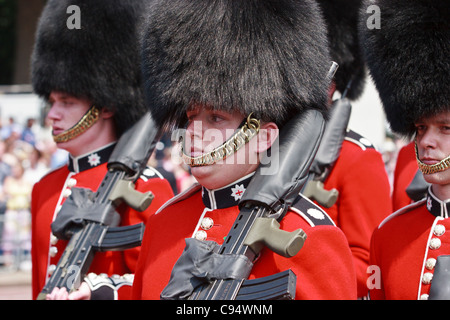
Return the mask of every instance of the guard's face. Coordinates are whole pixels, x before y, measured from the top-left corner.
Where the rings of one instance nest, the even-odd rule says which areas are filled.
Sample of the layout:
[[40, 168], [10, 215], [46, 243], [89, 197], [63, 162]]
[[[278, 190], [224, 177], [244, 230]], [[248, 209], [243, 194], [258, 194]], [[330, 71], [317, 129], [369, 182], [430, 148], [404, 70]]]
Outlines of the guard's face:
[[[220, 146], [229, 138], [230, 138], [245, 118], [245, 116], [237, 111], [232, 113], [209, 109], [211, 108], [200, 106], [196, 106], [187, 111], [188, 123], [186, 130], [185, 147], [185, 153], [192, 157], [196, 157], [206, 153]], [[258, 160], [248, 161], [249, 142], [245, 146], [233, 154], [229, 157], [211, 165], [195, 167], [191, 168], [192, 175], [196, 178], [199, 183], [207, 188], [212, 189], [220, 188], [256, 170], [258, 164]]]
[[[446, 111], [435, 116], [429, 117], [425, 117], [416, 122], [416, 140], [418, 156], [419, 160], [428, 165], [434, 165], [449, 157], [450, 153], [450, 111]], [[434, 173], [424, 174], [425, 179], [430, 183], [445, 184], [450, 184], [450, 168], [446, 170]]]
[[[69, 130], [78, 123], [90, 108], [91, 106], [91, 102], [85, 99], [78, 98], [61, 92], [54, 92], [50, 93], [49, 102], [51, 105], [50, 109], [47, 115], [47, 119], [51, 121], [52, 127], [52, 133], [54, 137]], [[94, 147], [93, 144], [100, 143], [101, 138], [104, 134], [105, 130], [103, 123], [105, 117], [103, 111], [101, 111], [100, 119], [96, 122], [84, 132], [74, 138], [64, 142], [57, 142], [57, 147], [67, 151], [76, 157], [89, 151]]]
[[[237, 111], [231, 113], [215, 110], [202, 106], [195, 106], [187, 112], [188, 124], [186, 129], [185, 146], [185, 153], [189, 156], [196, 157], [209, 152], [223, 144], [226, 140], [232, 136], [245, 118], [245, 116]], [[211, 165], [192, 167], [191, 171], [197, 181], [207, 188], [214, 189], [222, 187], [254, 171], [257, 167], [259, 162], [257, 158], [256, 151], [249, 152], [252, 148], [252, 140], [229, 157]]]
[[195, 157], [213, 150], [227, 140], [235, 131], [243, 120], [245, 116], [238, 112], [230, 113], [214, 110], [204, 107], [195, 107], [187, 112], [188, 122], [187, 129], [188, 139], [186, 139], [186, 152], [190, 154], [191, 157]]
[[52, 134], [57, 135], [67, 130], [75, 125], [90, 108], [90, 102], [86, 100], [80, 99], [61, 92], [52, 92], [50, 96], [49, 101], [51, 107], [47, 116], [48, 119], [52, 121]]

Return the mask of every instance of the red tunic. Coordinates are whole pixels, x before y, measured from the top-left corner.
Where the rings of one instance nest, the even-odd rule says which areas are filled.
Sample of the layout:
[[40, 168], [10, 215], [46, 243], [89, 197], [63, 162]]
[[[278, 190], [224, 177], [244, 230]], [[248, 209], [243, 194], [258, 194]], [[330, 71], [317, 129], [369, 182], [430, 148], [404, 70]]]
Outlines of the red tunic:
[[370, 239], [374, 229], [392, 212], [389, 181], [381, 155], [370, 142], [354, 132], [350, 131], [343, 142], [340, 154], [330, 174], [324, 182], [325, 190], [337, 189], [339, 193], [337, 201], [331, 208], [323, 208], [328, 214], [338, 227], [342, 229], [348, 240], [355, 266], [358, 286], [358, 297], [367, 296], [368, 290], [366, 285], [367, 275], [367, 270], [369, 263]]
[[[64, 201], [72, 187], [86, 188], [96, 191], [107, 171], [106, 161], [110, 154], [111, 150], [102, 149], [77, 159], [71, 159], [69, 167], [74, 171], [70, 171], [67, 165], [51, 172], [42, 178], [33, 188], [31, 209], [32, 215], [32, 292], [34, 299], [42, 289], [52, 270], [59, 260], [68, 242], [52, 239], [50, 226], [56, 215], [59, 208]], [[121, 213], [121, 225], [131, 225], [146, 221], [148, 217], [152, 214], [165, 202], [173, 196], [170, 186], [166, 180], [159, 177], [154, 169], [148, 168], [145, 175], [141, 176], [136, 183], [136, 189], [143, 192], [150, 191], [156, 196], [148, 209], [143, 212], [139, 212], [129, 209]], [[139, 247], [120, 252], [111, 252], [97, 253], [89, 271], [96, 273], [116, 274], [120, 275], [133, 272], [140, 249]], [[96, 157], [100, 155], [100, 160]]]
[[369, 281], [373, 287], [370, 291], [370, 299], [400, 299], [404, 300], [415, 299], [427, 299], [434, 270], [434, 263], [438, 256], [450, 254], [450, 233], [444, 231], [450, 228], [450, 220], [448, 216], [450, 209], [450, 202], [441, 202], [429, 191], [427, 198], [412, 204], [398, 211], [387, 218], [374, 233], [371, 244], [371, 257], [370, 262], [373, 267], [373, 273]]
[[[169, 281], [173, 266], [185, 248], [185, 238], [194, 237], [198, 239], [211, 240], [221, 244], [228, 233], [239, 211], [237, 204], [248, 181], [244, 179], [219, 190], [209, 191], [197, 185], [165, 204], [157, 214], [150, 217], [145, 232], [141, 254], [138, 261], [133, 287], [133, 299], [159, 299], [162, 291]], [[301, 228], [306, 232], [307, 238], [303, 247], [295, 257], [287, 258], [280, 256], [265, 248], [251, 271], [250, 279], [259, 278], [290, 269], [297, 275], [296, 299], [356, 299], [356, 284], [353, 265], [347, 241], [341, 230], [333, 225], [330, 218], [309, 200], [302, 197], [297, 206], [287, 213], [281, 224], [281, 229], [291, 231]]]

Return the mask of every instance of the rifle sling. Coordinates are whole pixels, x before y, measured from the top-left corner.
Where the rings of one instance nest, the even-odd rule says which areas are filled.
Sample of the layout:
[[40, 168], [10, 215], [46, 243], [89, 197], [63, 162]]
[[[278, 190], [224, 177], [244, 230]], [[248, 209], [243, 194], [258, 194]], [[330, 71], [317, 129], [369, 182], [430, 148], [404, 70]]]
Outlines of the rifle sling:
[[253, 266], [252, 262], [246, 257], [242, 255], [232, 254], [217, 254], [218, 244], [212, 241], [202, 241], [192, 238], [185, 239], [186, 245], [185, 249], [173, 268], [170, 280], [168, 284], [161, 293], [161, 300], [187, 299], [194, 291], [198, 287], [217, 279], [232, 279], [241, 281], [247, 278]]
[[118, 224], [120, 220], [120, 217], [113, 206], [103, 202], [97, 202], [92, 199], [94, 194], [91, 190], [83, 188], [72, 188], [72, 193], [66, 200], [64, 203], [64, 210], [59, 213], [54, 221], [51, 225], [52, 233], [60, 239], [68, 240], [72, 234], [71, 230], [75, 227], [81, 227], [89, 221], [99, 223], [103, 225], [110, 225], [114, 226]]

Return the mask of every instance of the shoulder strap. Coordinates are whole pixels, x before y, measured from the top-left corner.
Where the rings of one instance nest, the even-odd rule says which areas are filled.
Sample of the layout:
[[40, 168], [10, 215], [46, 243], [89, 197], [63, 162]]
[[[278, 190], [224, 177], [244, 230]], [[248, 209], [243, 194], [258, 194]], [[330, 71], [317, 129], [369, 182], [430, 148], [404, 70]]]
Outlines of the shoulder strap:
[[364, 150], [369, 149], [375, 149], [375, 147], [370, 140], [369, 140], [358, 133], [352, 130], [348, 130], [346, 134], [345, 140], [353, 143], [357, 145], [362, 149]]
[[330, 225], [335, 226], [334, 222], [324, 210], [323, 210], [306, 197], [301, 194], [299, 194], [293, 205], [290, 209], [295, 212], [301, 216], [312, 226], [326, 225]]

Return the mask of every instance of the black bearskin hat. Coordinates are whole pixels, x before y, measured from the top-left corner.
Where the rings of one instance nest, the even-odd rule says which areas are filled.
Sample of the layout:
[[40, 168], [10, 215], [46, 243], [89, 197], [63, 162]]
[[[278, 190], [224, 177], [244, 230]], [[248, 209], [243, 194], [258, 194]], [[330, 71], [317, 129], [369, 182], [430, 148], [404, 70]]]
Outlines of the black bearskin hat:
[[150, 108], [157, 123], [183, 125], [186, 109], [193, 103], [205, 104], [214, 108], [229, 111], [233, 109], [249, 115], [252, 111], [259, 119], [274, 121], [281, 125], [295, 113], [314, 108], [320, 110], [326, 117], [327, 107], [327, 97], [330, 81], [326, 76], [331, 65], [328, 50], [325, 25], [318, 4], [311, 0], [157, 0], [152, 2], [143, 33], [143, 71], [145, 94]]
[[[32, 57], [32, 82], [35, 92], [47, 100], [52, 90], [64, 92], [74, 96], [87, 98], [98, 107], [105, 107], [115, 112], [116, 131], [120, 134], [137, 120], [146, 111], [142, 91], [138, 23], [143, 16], [144, 2], [139, 0], [49, 0], [46, 5], [39, 21], [34, 51]], [[68, 29], [67, 22], [71, 14], [67, 12], [70, 5], [75, 5], [79, 7], [81, 29]]]
[[[430, 116], [450, 109], [450, 2], [445, 0], [377, 0], [366, 2], [362, 8], [360, 25], [361, 39], [369, 69], [383, 104], [387, 118], [393, 131], [405, 136], [411, 136], [415, 133], [414, 123], [423, 116]], [[380, 29], [369, 29], [365, 23], [369, 15], [366, 11], [369, 5], [376, 5], [380, 9], [381, 17]]]
[[359, 12], [362, 0], [319, 0], [318, 2], [323, 12], [328, 29], [328, 36], [331, 58], [339, 64], [339, 67], [334, 78], [337, 90], [342, 94], [346, 89], [351, 80], [351, 85], [346, 94], [347, 98], [354, 100], [360, 97], [365, 87], [365, 64], [361, 48], [360, 47], [358, 35], [358, 24]]

